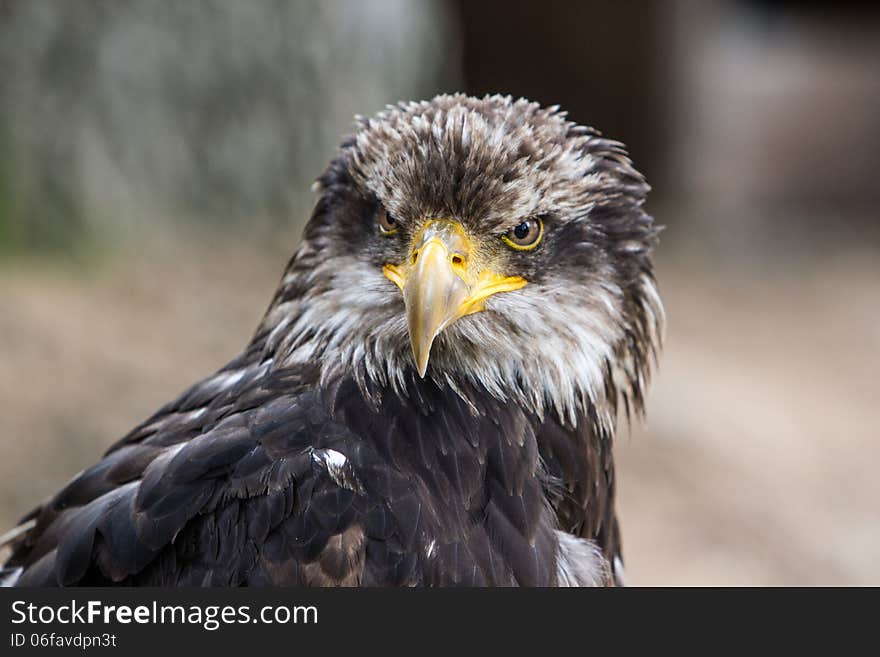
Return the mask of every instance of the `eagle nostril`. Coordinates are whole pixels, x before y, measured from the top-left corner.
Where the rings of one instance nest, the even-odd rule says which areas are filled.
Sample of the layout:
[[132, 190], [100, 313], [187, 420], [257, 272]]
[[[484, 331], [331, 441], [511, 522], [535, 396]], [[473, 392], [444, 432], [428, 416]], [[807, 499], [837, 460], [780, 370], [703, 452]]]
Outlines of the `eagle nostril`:
[[418, 259], [419, 252], [418, 251], [414, 251], [411, 258], [411, 264], [415, 265]]
[[452, 264], [455, 266], [460, 266], [464, 264], [464, 260], [461, 256], [456, 254], [452, 256]]

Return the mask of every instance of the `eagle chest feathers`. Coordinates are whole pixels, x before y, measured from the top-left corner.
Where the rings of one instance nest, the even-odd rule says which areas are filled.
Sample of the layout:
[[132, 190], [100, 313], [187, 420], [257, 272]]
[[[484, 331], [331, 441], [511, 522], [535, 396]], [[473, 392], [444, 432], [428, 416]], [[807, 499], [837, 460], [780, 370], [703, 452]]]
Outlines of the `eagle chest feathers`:
[[501, 97], [440, 96], [431, 101], [399, 105], [361, 123], [319, 181], [317, 206], [263, 321], [244, 353], [158, 411], [2, 539], [13, 549], [0, 576], [5, 584], [40, 585], [358, 586], [608, 585], [623, 582], [611, 446], [619, 411], [638, 414], [664, 326], [649, 257], [659, 231], [641, 208], [648, 188], [617, 143], [568, 121], [557, 109]]

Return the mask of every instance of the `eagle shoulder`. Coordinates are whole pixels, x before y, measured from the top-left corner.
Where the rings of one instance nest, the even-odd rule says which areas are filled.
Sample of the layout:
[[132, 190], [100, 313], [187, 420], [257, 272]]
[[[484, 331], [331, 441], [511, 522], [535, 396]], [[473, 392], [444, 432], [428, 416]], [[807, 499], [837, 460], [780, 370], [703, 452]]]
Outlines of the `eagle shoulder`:
[[[348, 428], [333, 420], [315, 393], [280, 383], [289, 373], [259, 377], [222, 371], [183, 394], [113, 447], [102, 460], [76, 477], [55, 496], [28, 516], [26, 529], [13, 538], [13, 552], [6, 565], [18, 585], [73, 585], [126, 583], [146, 585], [355, 585], [363, 580], [366, 529], [377, 535], [393, 533], [399, 525], [385, 519], [377, 501], [367, 495], [352, 461], [366, 467], [377, 467], [376, 459]], [[203, 405], [192, 409], [194, 399]]]

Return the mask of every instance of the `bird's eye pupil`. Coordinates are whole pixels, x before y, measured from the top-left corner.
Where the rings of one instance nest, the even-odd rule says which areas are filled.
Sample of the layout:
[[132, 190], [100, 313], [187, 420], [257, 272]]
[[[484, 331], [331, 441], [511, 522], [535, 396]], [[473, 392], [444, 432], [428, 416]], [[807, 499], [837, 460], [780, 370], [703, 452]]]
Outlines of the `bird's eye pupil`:
[[506, 234], [502, 236], [503, 241], [516, 250], [525, 251], [533, 249], [539, 244], [543, 235], [543, 222], [540, 217], [533, 217], [519, 224], [508, 230]]
[[398, 221], [386, 211], [385, 208], [380, 208], [378, 214], [377, 220], [381, 233], [385, 235], [391, 235], [396, 233], [398, 229]]

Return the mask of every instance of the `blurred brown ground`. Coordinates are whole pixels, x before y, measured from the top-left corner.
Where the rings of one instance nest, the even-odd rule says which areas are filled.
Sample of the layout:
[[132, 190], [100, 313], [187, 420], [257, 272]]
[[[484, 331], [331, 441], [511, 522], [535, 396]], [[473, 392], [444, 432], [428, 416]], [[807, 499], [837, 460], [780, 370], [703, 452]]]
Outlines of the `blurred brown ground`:
[[[880, 335], [880, 273], [875, 254], [850, 251], [843, 257], [827, 256], [795, 265], [730, 267], [661, 249], [658, 275], [669, 318], [668, 340], [650, 399], [646, 424], [621, 433], [618, 442], [620, 508], [629, 583], [639, 585], [880, 584], [880, 491], [876, 383]], [[0, 527], [5, 528], [90, 463], [114, 441], [183, 388], [221, 365], [246, 343], [268, 301], [296, 238], [265, 245], [242, 239], [218, 241], [206, 232], [175, 240], [157, 241], [126, 249], [85, 268], [35, 259], [0, 265], [0, 446]]]

